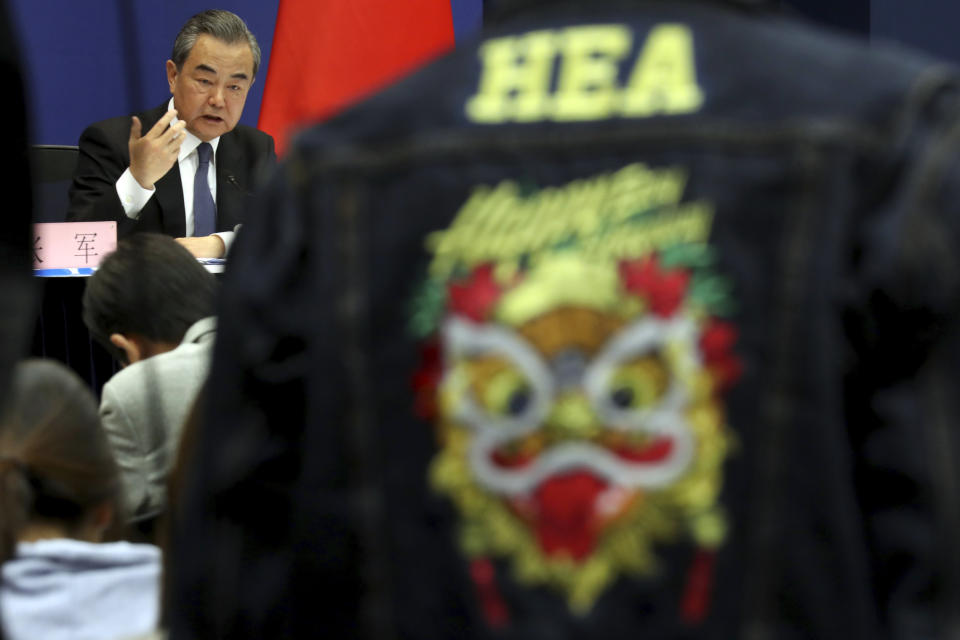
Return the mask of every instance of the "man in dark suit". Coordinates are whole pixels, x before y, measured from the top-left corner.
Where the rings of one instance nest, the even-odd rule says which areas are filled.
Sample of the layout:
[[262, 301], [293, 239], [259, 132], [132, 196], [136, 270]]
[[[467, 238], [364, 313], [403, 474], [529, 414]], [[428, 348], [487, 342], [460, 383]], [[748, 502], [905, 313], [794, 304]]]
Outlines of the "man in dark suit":
[[69, 221], [116, 220], [120, 237], [139, 231], [161, 232], [174, 237], [197, 257], [223, 257], [231, 244], [236, 227], [242, 222], [245, 200], [260, 169], [275, 161], [274, 142], [269, 135], [238, 123], [261, 60], [260, 46], [241, 18], [227, 11], [211, 10], [193, 16], [179, 32], [166, 68], [172, 98], [168, 103], [130, 117], [113, 118], [93, 124], [84, 131], [79, 142], [79, 156], [70, 193]]

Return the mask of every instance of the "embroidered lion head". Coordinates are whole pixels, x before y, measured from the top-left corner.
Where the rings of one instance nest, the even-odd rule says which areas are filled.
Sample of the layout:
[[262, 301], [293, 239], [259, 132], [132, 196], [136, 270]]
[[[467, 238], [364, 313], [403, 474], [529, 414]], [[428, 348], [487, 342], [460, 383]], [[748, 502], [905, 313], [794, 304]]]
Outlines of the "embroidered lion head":
[[490, 261], [446, 282], [444, 305], [417, 381], [419, 411], [436, 422], [440, 447], [430, 470], [431, 486], [451, 499], [461, 515], [460, 543], [467, 556], [505, 558], [519, 582], [559, 589], [575, 612], [585, 612], [619, 575], [649, 576], [656, 572], [656, 546], [688, 538], [701, 547], [716, 548], [726, 536], [726, 519], [717, 501], [731, 438], [725, 424], [722, 393], [740, 372], [732, 350], [734, 329], [714, 316], [693, 292], [693, 268], [665, 264], [656, 251], [634, 260], [591, 260], [576, 252], [557, 251], [517, 268], [504, 269]]

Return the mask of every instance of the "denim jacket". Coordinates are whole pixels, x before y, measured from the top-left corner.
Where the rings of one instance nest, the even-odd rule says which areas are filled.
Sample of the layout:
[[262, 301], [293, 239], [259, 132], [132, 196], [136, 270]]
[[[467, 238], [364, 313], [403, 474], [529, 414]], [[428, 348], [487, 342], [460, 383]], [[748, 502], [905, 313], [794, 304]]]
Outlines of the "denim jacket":
[[174, 552], [173, 637], [275, 637], [313, 633], [413, 638], [929, 638], [957, 627], [960, 517], [956, 455], [958, 344], [958, 84], [953, 71], [902, 50], [872, 47], [765, 10], [729, 2], [526, 3], [503, 16], [480, 38], [338, 118], [302, 133], [237, 242], [225, 280], [208, 415]]

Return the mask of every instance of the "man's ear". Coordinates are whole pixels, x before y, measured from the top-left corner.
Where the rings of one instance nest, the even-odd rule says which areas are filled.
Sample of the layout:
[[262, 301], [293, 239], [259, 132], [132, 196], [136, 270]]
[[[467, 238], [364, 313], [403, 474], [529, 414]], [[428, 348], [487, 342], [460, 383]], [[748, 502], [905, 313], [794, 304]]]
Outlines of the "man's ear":
[[178, 74], [178, 71], [175, 63], [171, 60], [166, 60], [166, 70], [170, 92], [173, 93], [174, 88], [174, 84]]
[[114, 333], [109, 336], [110, 343], [125, 353], [127, 364], [132, 364], [139, 361], [144, 358], [142, 346], [137, 339], [133, 337], [129, 337], [119, 333]]

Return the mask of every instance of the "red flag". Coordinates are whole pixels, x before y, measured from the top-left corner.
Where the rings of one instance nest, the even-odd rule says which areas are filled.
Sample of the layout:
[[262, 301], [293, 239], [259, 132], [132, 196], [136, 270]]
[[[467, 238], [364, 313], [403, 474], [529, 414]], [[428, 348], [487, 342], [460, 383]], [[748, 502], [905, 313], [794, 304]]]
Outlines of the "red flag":
[[279, 153], [285, 149], [287, 135], [298, 126], [327, 118], [452, 47], [455, 42], [450, 0], [280, 0], [275, 33], [258, 127], [275, 137]]

